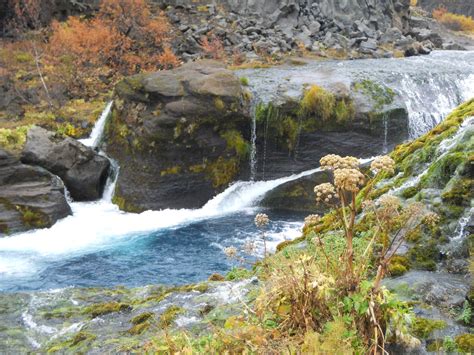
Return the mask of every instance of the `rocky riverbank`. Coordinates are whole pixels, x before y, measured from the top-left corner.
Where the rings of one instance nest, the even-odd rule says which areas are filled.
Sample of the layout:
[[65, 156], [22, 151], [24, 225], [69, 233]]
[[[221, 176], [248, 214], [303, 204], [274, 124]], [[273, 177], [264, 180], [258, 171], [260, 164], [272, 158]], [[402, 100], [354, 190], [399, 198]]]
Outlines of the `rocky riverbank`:
[[[0, 296], [5, 321], [0, 330], [3, 351], [79, 351], [94, 354], [99, 347], [103, 351], [149, 351], [154, 348], [168, 351], [191, 347], [197, 351], [208, 349], [229, 349], [239, 347], [241, 336], [254, 347], [268, 346], [270, 338], [274, 347], [282, 339], [280, 334], [276, 339], [271, 321], [263, 328], [252, 320], [252, 310], [265, 295], [265, 285], [273, 280], [266, 279], [268, 268], [277, 268], [285, 260], [293, 260], [292, 264], [300, 262], [299, 256], [312, 252], [317, 243], [337, 243], [338, 224], [330, 212], [315, 225], [307, 225], [300, 241], [284, 243], [278, 247], [279, 253], [267, 259], [266, 266], [257, 265], [252, 272], [235, 269], [226, 276], [214, 275], [209, 282], [179, 287], [150, 286], [135, 288], [90, 289], [72, 288], [54, 291], [6, 294]], [[368, 181], [357, 200], [368, 199], [376, 204], [385, 193], [397, 198], [404, 205], [418, 201], [423, 202], [423, 206], [439, 216], [439, 221], [435, 226], [421, 225], [413, 231], [390, 264], [389, 271], [392, 277], [385, 282], [386, 286], [413, 306], [415, 316], [408, 331], [422, 341], [408, 349], [399, 343], [391, 343], [389, 351], [433, 351], [450, 346], [460, 352], [472, 352], [472, 335], [468, 335], [472, 320], [463, 315], [472, 304], [471, 277], [466, 267], [471, 250], [467, 236], [472, 230], [472, 221], [463, 219], [471, 208], [473, 174], [471, 165], [474, 105], [472, 100], [457, 109], [432, 131], [416, 140], [399, 146], [390, 154], [397, 164], [394, 173], [381, 175]], [[369, 212], [360, 212], [356, 229], [361, 231], [356, 246], [369, 237], [372, 225]], [[187, 342], [181, 342], [182, 336], [186, 336]], [[162, 342], [165, 335], [169, 342]]]

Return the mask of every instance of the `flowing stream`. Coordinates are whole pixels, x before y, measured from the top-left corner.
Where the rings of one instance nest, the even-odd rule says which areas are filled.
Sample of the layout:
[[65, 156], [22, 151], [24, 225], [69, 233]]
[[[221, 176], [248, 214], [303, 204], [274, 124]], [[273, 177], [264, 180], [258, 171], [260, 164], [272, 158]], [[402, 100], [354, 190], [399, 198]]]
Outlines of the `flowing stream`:
[[[225, 258], [222, 248], [232, 245], [240, 247], [249, 239], [255, 240], [258, 232], [253, 224], [253, 218], [258, 209], [258, 203], [267, 192], [285, 183], [316, 172], [316, 168], [270, 181], [238, 181], [199, 209], [148, 211], [138, 214], [124, 213], [111, 202], [119, 167], [115, 166], [116, 173], [111, 175], [102, 200], [87, 203], [70, 202], [74, 214], [60, 221], [50, 228], [31, 231], [0, 239], [0, 291], [38, 290], [77, 286], [110, 286], [120, 284], [134, 286], [155, 283], [188, 283], [206, 279], [211, 273], [228, 271], [234, 264]], [[410, 135], [414, 137], [426, 132], [459, 103], [474, 96], [474, 52], [439, 52], [428, 57], [331, 62], [316, 62], [303, 67], [289, 67], [241, 71], [241, 75], [249, 76], [253, 92], [258, 92], [258, 99], [264, 102], [271, 101], [276, 93], [297, 97], [301, 94], [302, 84], [337, 78], [345, 82], [368, 77], [393, 88], [404, 100], [410, 115]], [[268, 232], [271, 247], [284, 240], [298, 236], [302, 225], [303, 215], [271, 214], [272, 223]], [[95, 149], [99, 148], [106, 121], [112, 107], [112, 101], [106, 107], [89, 137], [81, 142]], [[252, 123], [252, 167], [256, 165], [256, 123]]]

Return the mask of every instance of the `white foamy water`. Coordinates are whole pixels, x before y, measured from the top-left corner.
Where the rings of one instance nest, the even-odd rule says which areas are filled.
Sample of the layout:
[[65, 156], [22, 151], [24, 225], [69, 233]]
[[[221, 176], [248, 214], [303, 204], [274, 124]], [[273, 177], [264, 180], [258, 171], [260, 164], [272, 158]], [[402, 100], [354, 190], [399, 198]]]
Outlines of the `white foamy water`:
[[110, 101], [106, 106], [104, 110], [95, 125], [92, 131], [90, 136], [88, 138], [79, 140], [83, 144], [89, 147], [94, 148], [98, 147], [99, 144], [102, 137], [106, 122], [110, 114], [113, 105], [113, 101]]
[[[0, 239], [0, 252], [32, 252], [44, 255], [57, 254], [77, 253], [101, 247], [111, 246], [123, 239], [132, 235], [183, 225], [210, 218], [221, 216], [251, 207], [269, 191], [286, 182], [317, 172], [320, 169], [314, 169], [287, 177], [269, 181], [247, 182], [237, 182], [211, 200], [200, 209], [186, 209], [176, 210], [170, 209], [158, 211], [148, 211], [138, 214], [126, 213], [119, 210], [117, 206], [105, 199], [93, 203], [75, 202], [71, 203], [73, 215], [61, 220], [50, 228], [31, 231]], [[16, 268], [16, 260], [6, 265]]]

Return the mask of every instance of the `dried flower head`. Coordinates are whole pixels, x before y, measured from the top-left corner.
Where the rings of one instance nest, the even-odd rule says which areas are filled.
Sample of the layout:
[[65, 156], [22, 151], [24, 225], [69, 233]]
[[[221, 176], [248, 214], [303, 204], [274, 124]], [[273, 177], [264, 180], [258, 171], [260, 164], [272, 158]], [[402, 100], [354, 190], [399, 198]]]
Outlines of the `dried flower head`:
[[328, 203], [334, 198], [337, 198], [335, 187], [330, 183], [322, 183], [324, 184], [317, 185], [314, 189], [314, 191], [316, 195], [316, 202], [319, 203], [323, 202]]
[[224, 253], [225, 253], [227, 257], [232, 259], [236, 258], [237, 254], [237, 249], [235, 247], [231, 246], [224, 249]]
[[360, 163], [357, 158], [348, 156], [344, 157], [338, 156], [340, 155], [331, 154], [321, 158], [320, 163], [322, 169], [326, 170], [349, 169], [358, 169]]
[[262, 228], [269, 224], [269, 218], [266, 214], [260, 213], [261, 214], [257, 214], [254, 221], [255, 225], [259, 228]]
[[408, 216], [413, 219], [420, 217], [424, 212], [425, 211], [425, 207], [422, 203], [418, 202], [415, 202], [410, 204], [404, 209], [404, 213]]
[[304, 221], [305, 221], [305, 226], [313, 226], [319, 223], [319, 222], [321, 218], [319, 215], [315, 214], [311, 214], [306, 217]]
[[371, 170], [375, 172], [376, 173], [382, 172], [386, 172], [390, 174], [393, 174], [395, 170], [395, 162], [393, 159], [388, 156], [378, 156], [372, 161], [371, 166]]
[[359, 192], [360, 188], [364, 183], [364, 176], [359, 170], [355, 169], [339, 169], [334, 171], [334, 182], [335, 186], [339, 189], [348, 191], [353, 192]]
[[440, 216], [437, 214], [433, 212], [430, 212], [426, 214], [423, 219], [423, 223], [428, 226], [433, 228], [434, 227], [439, 224], [440, 220]]
[[243, 249], [245, 253], [250, 255], [254, 253], [256, 249], [256, 246], [254, 242], [249, 240], [250, 241], [246, 241], [243, 247]]
[[395, 196], [388, 194], [383, 194], [379, 199], [379, 203], [381, 207], [391, 209], [397, 210], [401, 205], [401, 202], [399, 198]]
[[362, 202], [361, 206], [363, 210], [368, 211], [373, 210], [375, 207], [375, 202], [372, 200], [369, 199]]

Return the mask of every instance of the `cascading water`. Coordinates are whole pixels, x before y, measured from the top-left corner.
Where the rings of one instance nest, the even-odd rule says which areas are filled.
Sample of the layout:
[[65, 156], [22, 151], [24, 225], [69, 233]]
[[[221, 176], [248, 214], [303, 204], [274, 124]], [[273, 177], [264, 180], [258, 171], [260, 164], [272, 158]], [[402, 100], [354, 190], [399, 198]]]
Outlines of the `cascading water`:
[[113, 104], [113, 101], [110, 101], [106, 106], [104, 110], [95, 125], [89, 137], [85, 139], [79, 140], [83, 145], [93, 148], [97, 148], [99, 145], [102, 138], [104, 129], [105, 129], [105, 125], [107, 120], [110, 115]]
[[[249, 238], [255, 238], [257, 232], [253, 226], [254, 206], [267, 192], [284, 183], [314, 173], [316, 169], [274, 180], [237, 182], [199, 209], [148, 211], [138, 214], [130, 214], [121, 211], [111, 202], [118, 169], [117, 165], [101, 200], [88, 203], [71, 202], [73, 215], [60, 221], [50, 228], [27, 232], [0, 239], [0, 290], [9, 291], [63, 287], [70, 285], [84, 286], [135, 285], [160, 282], [169, 283], [183, 283], [201, 280], [211, 273], [228, 270], [232, 265], [222, 257], [217, 257], [221, 248], [242, 243]], [[261, 69], [244, 74], [251, 78], [252, 91], [258, 92], [258, 101], [269, 102], [274, 99], [273, 93], [294, 97], [299, 97], [304, 82], [324, 83], [324, 77], [328, 75], [351, 81], [361, 77], [369, 77], [395, 90], [406, 103], [410, 116], [411, 135], [418, 135], [432, 127], [450, 110], [464, 99], [474, 95], [474, 53], [436, 53], [428, 57], [418, 58], [316, 63], [304, 67]], [[301, 227], [301, 217], [281, 216], [272, 213], [272, 226], [268, 236], [275, 242], [292, 234]], [[112, 105], [108, 104], [92, 133], [83, 143], [97, 149]], [[255, 159], [250, 165], [256, 178], [256, 120], [252, 114], [252, 147]], [[268, 116], [264, 123], [264, 137], [268, 134]], [[427, 80], [422, 79], [429, 72], [435, 73]], [[266, 161], [262, 161], [263, 175]], [[90, 277], [90, 270], [94, 270], [94, 277]], [[265, 138], [263, 155], [267, 148]]]
[[[100, 255], [110, 253], [114, 255], [125, 248], [134, 255], [133, 248], [150, 241], [150, 235], [160, 235], [160, 242], [166, 244], [168, 235], [188, 229], [195, 233], [193, 225], [197, 223], [209, 224], [211, 219], [220, 224], [231, 215], [239, 214], [238, 220], [247, 222], [239, 228], [247, 231], [240, 237], [243, 241], [255, 232], [252, 227], [252, 206], [269, 191], [284, 183], [318, 171], [315, 169], [279, 179], [268, 181], [257, 181], [237, 182], [211, 200], [203, 208], [192, 210], [187, 209], [179, 210], [147, 211], [140, 214], [133, 214], [122, 212], [111, 202], [119, 167], [112, 161], [115, 173], [110, 177], [102, 199], [94, 202], [70, 202], [73, 215], [58, 222], [50, 228], [31, 231], [0, 239], [0, 290], [39, 289], [46, 287], [61, 287], [69, 284], [76, 274], [67, 268], [77, 260], [81, 260], [80, 265], [91, 263], [89, 255], [100, 259]], [[111, 107], [109, 102], [97, 125], [90, 137], [82, 142], [90, 146], [98, 148]], [[276, 221], [273, 231], [275, 235], [274, 244], [283, 237], [282, 231], [286, 230], [285, 235], [291, 235], [291, 230], [299, 230], [301, 223], [286, 221]], [[207, 248], [214, 253], [216, 248], [220, 249], [227, 241], [216, 237], [212, 240], [205, 240], [210, 244], [214, 244], [214, 248]], [[42, 278], [34, 275], [47, 271], [48, 277], [53, 279], [43, 283]], [[96, 277], [103, 284], [110, 282], [120, 283], [120, 275], [113, 281]], [[81, 279], [71, 284], [86, 285], [93, 285], [95, 281], [85, 282]], [[55, 279], [62, 273], [67, 273], [67, 280], [60, 281]], [[111, 262], [115, 269], [114, 260], [101, 261], [102, 266], [107, 269], [106, 263]], [[177, 282], [188, 282], [192, 279], [181, 280], [177, 277], [171, 280]], [[174, 262], [165, 259], [167, 268]], [[234, 225], [237, 221], [233, 221], [225, 224]], [[227, 236], [228, 231], [222, 231], [222, 235]], [[195, 281], [205, 276], [200, 274]], [[153, 260], [159, 260], [155, 254]], [[148, 267], [153, 262], [149, 260]], [[54, 265], [60, 265], [57, 270]], [[141, 249], [140, 253], [147, 253]], [[154, 281], [157, 274], [153, 274]], [[161, 264], [156, 267], [165, 267]]]
[[257, 109], [257, 105], [254, 94], [252, 98], [250, 114], [252, 120], [251, 127], [251, 140], [250, 163], [250, 178], [253, 182], [255, 180], [257, 171], [257, 124], [256, 119], [257, 121], [256, 113]]
[[251, 78], [250, 83], [252, 91], [258, 93], [258, 99], [263, 103], [273, 102], [278, 104], [279, 100], [293, 99], [297, 100], [301, 97], [303, 87], [309, 84], [326, 85], [330, 86], [339, 83], [349, 86], [360, 80], [368, 79], [392, 89], [406, 106], [409, 116], [409, 135], [411, 139], [415, 138], [428, 131], [441, 121], [453, 108], [474, 96], [474, 52], [452, 51], [436, 51], [428, 56], [421, 56], [399, 59], [376, 59], [345, 61], [315, 61], [303, 66], [281, 66], [269, 69], [247, 69], [239, 71], [239, 75]]

